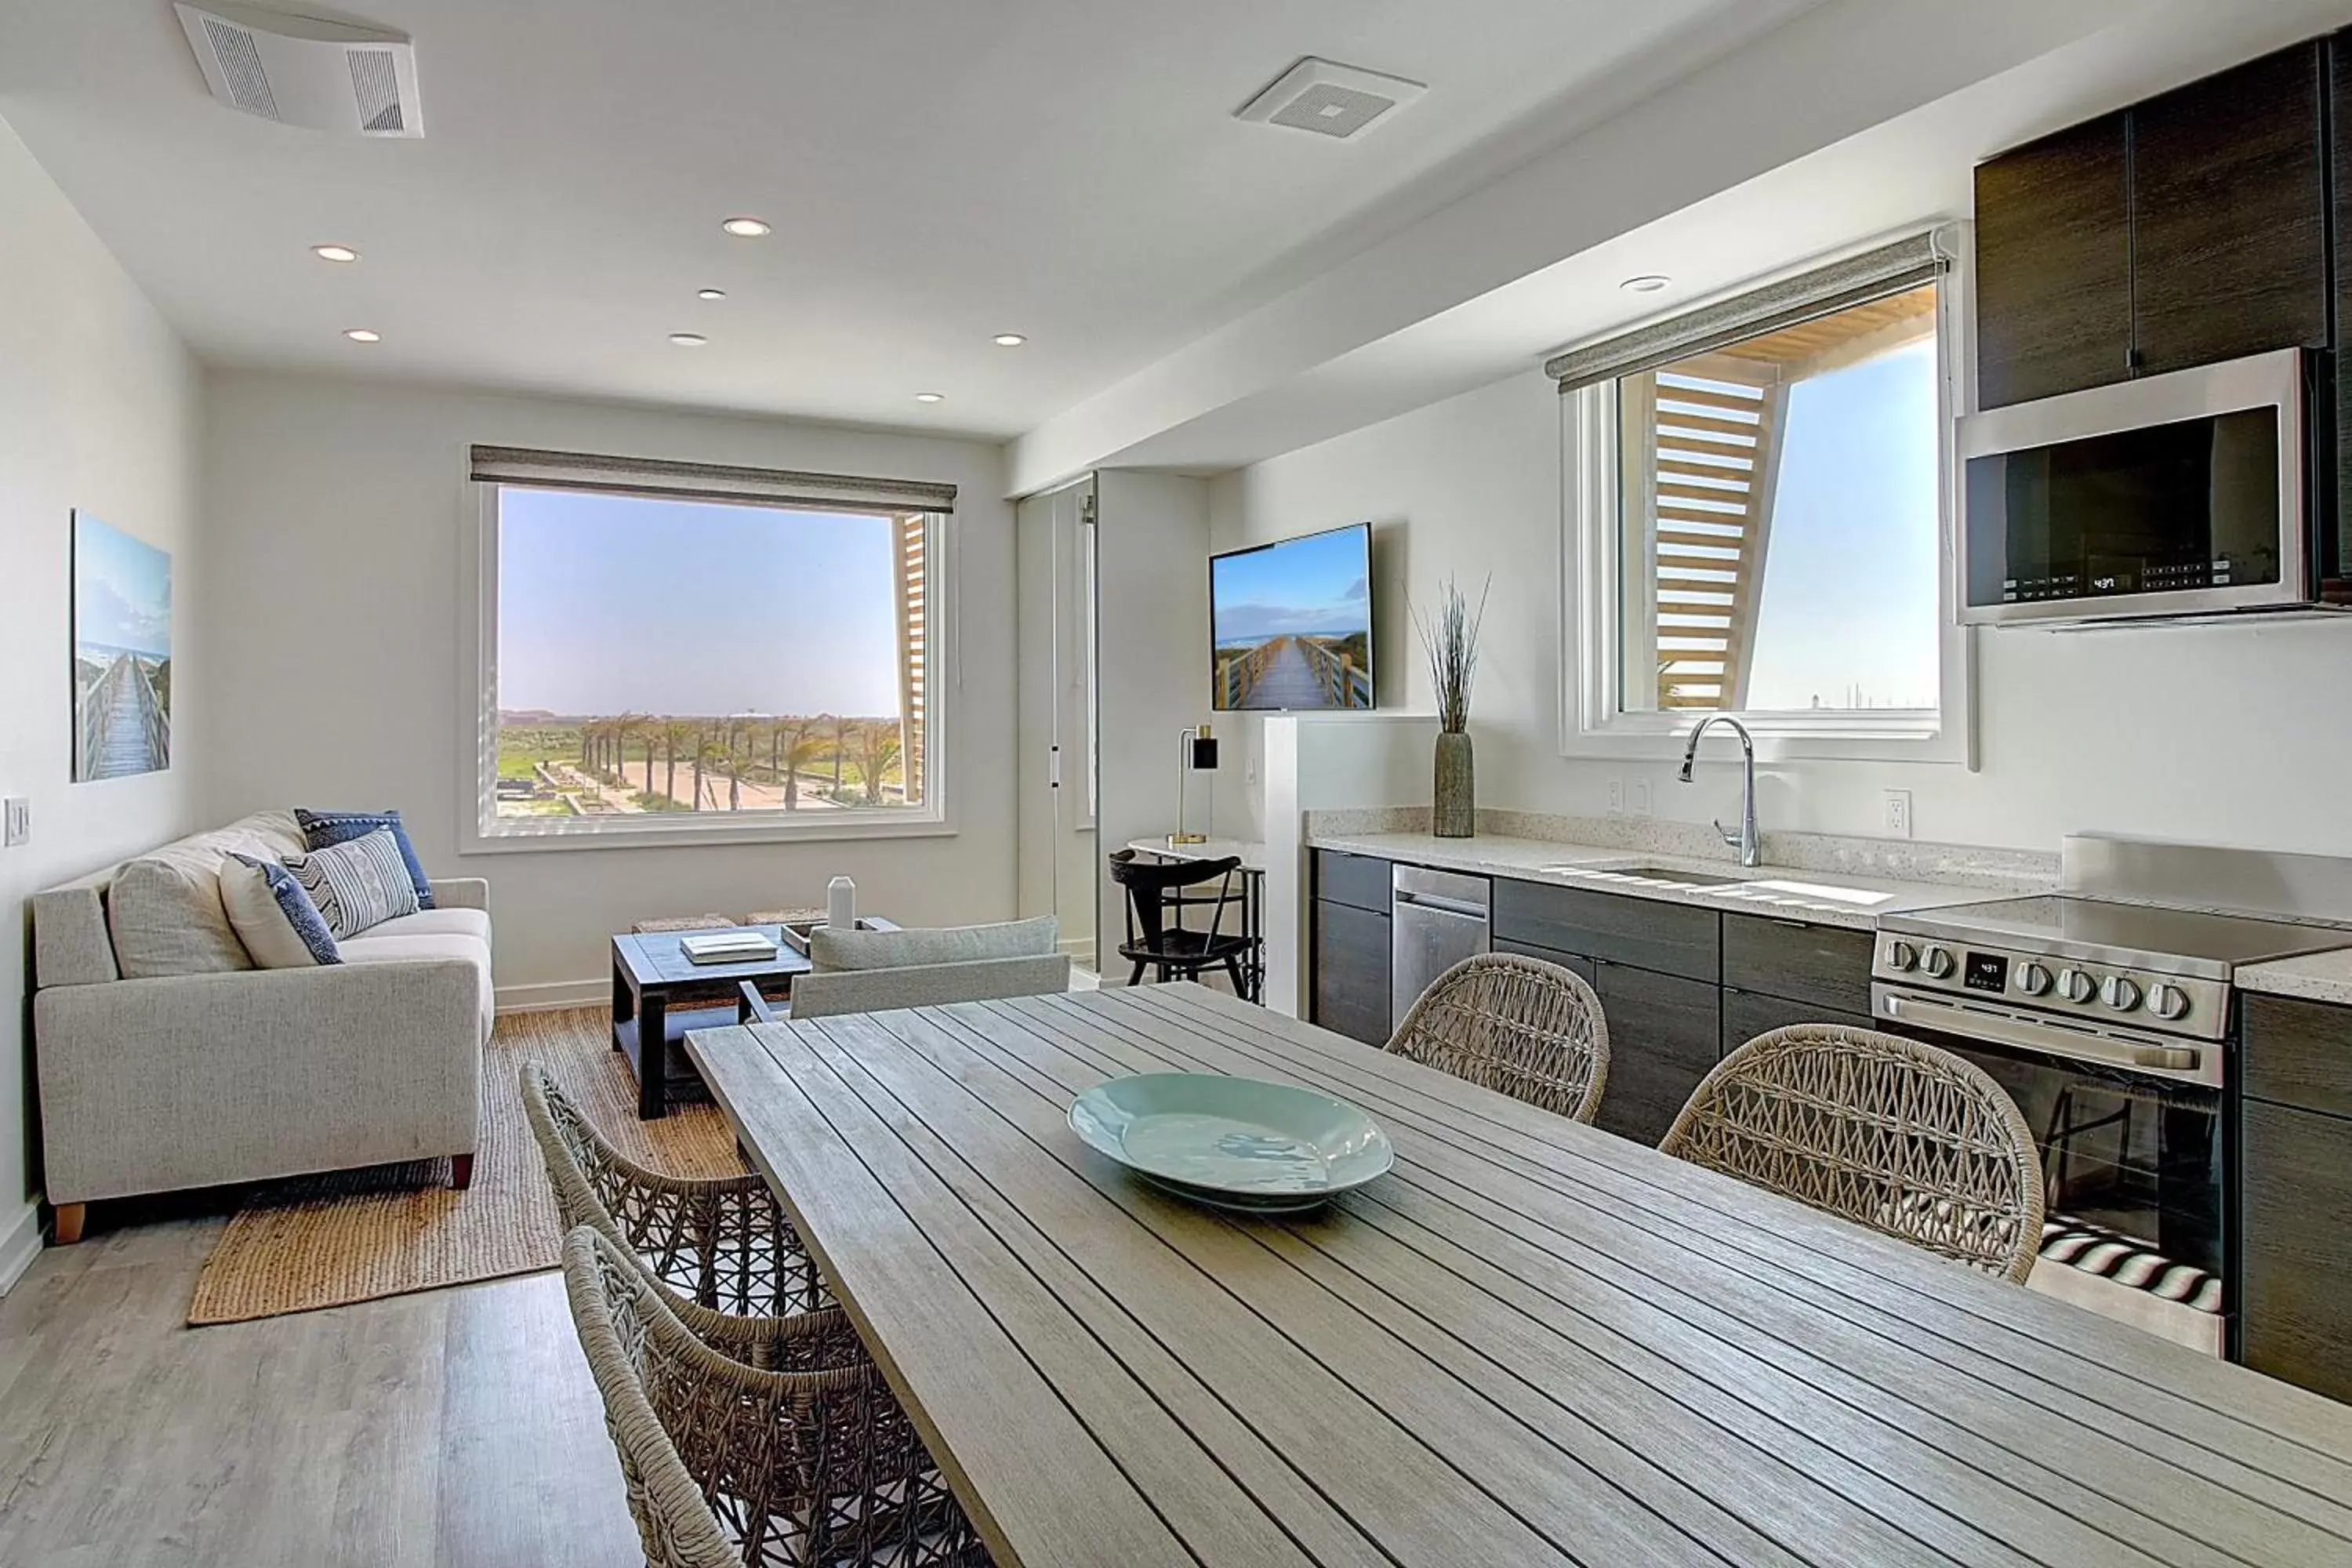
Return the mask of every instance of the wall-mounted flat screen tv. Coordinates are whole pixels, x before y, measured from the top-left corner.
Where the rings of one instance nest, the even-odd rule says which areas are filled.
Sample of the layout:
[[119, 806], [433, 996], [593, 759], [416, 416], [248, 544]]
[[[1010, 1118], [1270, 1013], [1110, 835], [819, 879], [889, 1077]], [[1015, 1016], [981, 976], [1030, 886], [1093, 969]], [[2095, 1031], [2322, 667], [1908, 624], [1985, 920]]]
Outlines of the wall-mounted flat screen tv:
[[1370, 523], [1360, 523], [1211, 558], [1210, 592], [1213, 635], [1213, 708], [1217, 710], [1371, 710], [1375, 705], [1372, 663]]

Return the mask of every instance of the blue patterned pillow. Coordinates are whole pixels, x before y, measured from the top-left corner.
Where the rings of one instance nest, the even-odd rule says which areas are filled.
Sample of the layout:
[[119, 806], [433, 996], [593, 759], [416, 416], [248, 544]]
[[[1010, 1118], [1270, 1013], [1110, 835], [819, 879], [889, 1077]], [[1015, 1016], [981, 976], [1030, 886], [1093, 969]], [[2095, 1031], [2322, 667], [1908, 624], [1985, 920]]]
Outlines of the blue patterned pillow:
[[317, 812], [298, 808], [294, 814], [305, 837], [306, 849], [313, 851], [334, 847], [377, 830], [387, 829], [394, 835], [407, 872], [413, 883], [420, 910], [436, 908], [430, 882], [405, 831], [399, 811], [366, 812]]
[[254, 961], [262, 968], [283, 968], [342, 963], [337, 942], [316, 906], [291, 872], [283, 866], [231, 850], [230, 858], [246, 869], [240, 872], [225, 868], [221, 882], [224, 907]]
[[379, 828], [341, 844], [289, 859], [286, 865], [309, 895], [336, 939], [347, 939], [391, 919], [417, 912], [420, 907], [394, 835], [387, 828]]

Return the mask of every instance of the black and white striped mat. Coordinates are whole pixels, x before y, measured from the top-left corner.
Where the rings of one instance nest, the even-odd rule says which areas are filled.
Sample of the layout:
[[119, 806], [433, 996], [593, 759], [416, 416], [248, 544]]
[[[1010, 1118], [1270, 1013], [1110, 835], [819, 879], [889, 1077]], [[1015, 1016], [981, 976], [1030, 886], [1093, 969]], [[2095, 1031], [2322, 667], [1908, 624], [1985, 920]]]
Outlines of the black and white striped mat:
[[2073, 1216], [2054, 1215], [2045, 1220], [2039, 1257], [2043, 1262], [2061, 1265], [2212, 1315], [2223, 1311], [2221, 1279], [2209, 1272], [2168, 1258], [2135, 1238]]

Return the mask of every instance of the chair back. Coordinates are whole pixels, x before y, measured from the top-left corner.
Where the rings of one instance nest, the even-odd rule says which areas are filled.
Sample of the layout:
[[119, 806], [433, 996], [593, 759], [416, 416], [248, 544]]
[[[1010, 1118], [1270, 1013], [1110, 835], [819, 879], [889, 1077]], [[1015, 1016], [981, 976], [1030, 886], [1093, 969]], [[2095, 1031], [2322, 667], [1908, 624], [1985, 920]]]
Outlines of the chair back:
[[2039, 1254], [2044, 1203], [2041, 1167], [2028, 1125], [2011, 1099], [1982, 1069], [1942, 1048], [1871, 1030], [1828, 1025], [1797, 1025], [1761, 1036], [1731, 1052], [1703, 1079], [1659, 1146], [1663, 1152], [1735, 1176], [1988, 1273], [2021, 1283]]
[[1058, 953], [889, 968], [810, 973], [793, 980], [790, 1016], [796, 1020], [957, 1003], [1064, 993], [1069, 989], [1071, 961], [1067, 953]]
[[1387, 1050], [1577, 1121], [1591, 1122], [1601, 1100], [1610, 1065], [1607, 1025], [1599, 999], [1581, 978], [1559, 966], [1525, 956], [1488, 953], [1465, 960], [1444, 973], [1417, 999], [1388, 1044]]
[[622, 1247], [585, 1225], [569, 1235], [562, 1258], [566, 1290], [577, 1332], [603, 1403], [646, 1558], [653, 1568], [732, 1568], [848, 1563], [985, 1564], [986, 1555], [905, 1415], [838, 1309], [784, 1320], [789, 1356], [782, 1370], [753, 1369], [717, 1352], [692, 1334]]
[[1129, 847], [1108, 856], [1112, 877], [1126, 892], [1127, 949], [1160, 952], [1170, 930], [1184, 930], [1183, 903], [1174, 904], [1175, 919], [1170, 921], [1171, 896], [1184, 889], [1213, 882], [1220, 884], [1214, 896], [1188, 901], [1213, 908], [1204, 930], [1213, 933], [1220, 929], [1228, 905], [1239, 905], [1238, 873], [1241, 862], [1237, 856], [1213, 859], [1152, 860], [1139, 857]]

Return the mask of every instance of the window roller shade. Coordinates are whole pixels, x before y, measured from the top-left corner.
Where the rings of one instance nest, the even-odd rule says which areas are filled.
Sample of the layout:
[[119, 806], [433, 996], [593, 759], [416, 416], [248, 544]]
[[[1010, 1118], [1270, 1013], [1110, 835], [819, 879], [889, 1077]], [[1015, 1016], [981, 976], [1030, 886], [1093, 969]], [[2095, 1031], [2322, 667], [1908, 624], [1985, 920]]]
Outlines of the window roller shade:
[[1618, 336], [1565, 352], [1548, 361], [1545, 368], [1564, 393], [1664, 367], [1677, 361], [1937, 280], [1951, 260], [1947, 231], [1929, 231]]
[[659, 498], [768, 505], [810, 510], [876, 513], [953, 512], [957, 490], [954, 484], [477, 445], [470, 447], [470, 478], [475, 481]]

